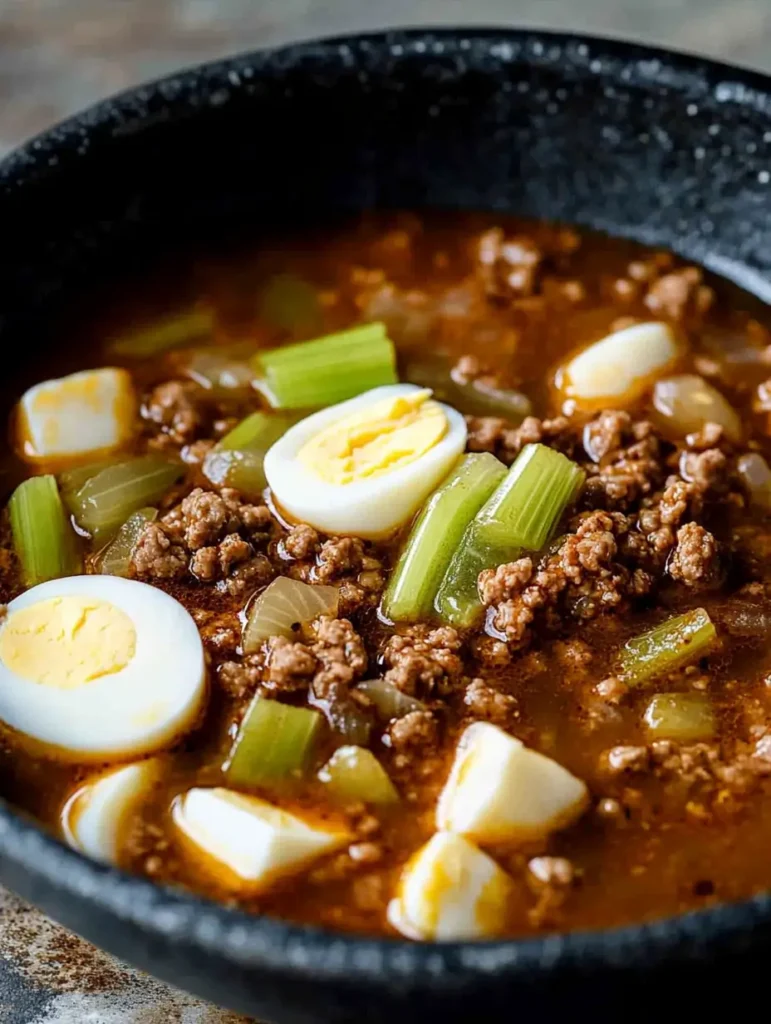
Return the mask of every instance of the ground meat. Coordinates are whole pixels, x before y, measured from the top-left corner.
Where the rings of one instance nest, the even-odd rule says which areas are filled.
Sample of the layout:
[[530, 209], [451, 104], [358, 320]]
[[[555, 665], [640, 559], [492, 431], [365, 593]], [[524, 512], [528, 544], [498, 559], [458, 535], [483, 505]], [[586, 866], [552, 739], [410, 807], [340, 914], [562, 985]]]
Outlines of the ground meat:
[[438, 723], [435, 717], [429, 710], [418, 710], [409, 713], [391, 723], [388, 730], [390, 745], [397, 751], [403, 754], [410, 753], [427, 754], [436, 748], [439, 736]]
[[219, 588], [238, 598], [271, 580], [276, 572], [264, 553], [255, 551], [255, 545], [266, 544], [274, 524], [269, 509], [242, 501], [237, 491], [224, 487], [219, 493], [196, 487], [180, 502], [167, 511], [158, 522], [150, 524], [142, 534], [133, 556], [133, 565], [137, 575], [155, 578], [184, 576], [188, 570], [198, 581], [218, 583]]
[[704, 494], [708, 491], [721, 492], [727, 488], [730, 474], [730, 469], [727, 457], [719, 448], [709, 448], [699, 452], [684, 452], [680, 461], [680, 473], [684, 479], [691, 482]]
[[695, 522], [688, 522], [677, 531], [677, 544], [668, 563], [668, 570], [672, 578], [682, 582], [691, 587], [711, 583], [717, 574], [718, 552], [717, 542], [712, 534]]
[[650, 423], [644, 420], [633, 422], [627, 414], [606, 410], [584, 428], [583, 445], [591, 461], [583, 466], [589, 475], [585, 485], [582, 500], [591, 507], [629, 511], [636, 503], [660, 486], [664, 475], [663, 465], [665, 453], [660, 438]]
[[532, 878], [536, 883], [553, 886], [571, 886], [576, 876], [576, 871], [571, 861], [564, 857], [550, 856], [539, 856], [531, 859], [528, 863], [528, 869]]
[[317, 559], [317, 563], [314, 573], [315, 579], [321, 583], [328, 583], [351, 573], [357, 573], [361, 570], [364, 547], [363, 543], [360, 539], [351, 537], [338, 537], [329, 539], [322, 544]]
[[528, 871], [527, 880], [536, 897], [536, 903], [528, 912], [529, 921], [536, 927], [551, 926], [557, 923], [557, 914], [569, 895], [571, 888], [577, 880], [578, 874], [571, 861], [564, 857], [548, 856], [533, 857], [528, 863]]
[[584, 430], [583, 439], [584, 448], [592, 460], [598, 463], [612, 452], [622, 447], [624, 440], [630, 433], [632, 422], [631, 416], [627, 412], [618, 410], [605, 410], [587, 424]]
[[518, 427], [512, 427], [506, 420], [495, 417], [484, 417], [466, 416], [468, 430], [467, 449], [472, 452], [489, 451], [505, 463], [511, 464], [524, 446], [529, 443], [545, 443], [571, 454], [576, 438], [571, 437], [570, 422], [564, 417], [542, 420], [532, 416], [526, 417]]
[[361, 677], [367, 667], [368, 660], [365, 646], [361, 638], [347, 619], [337, 619], [321, 615], [309, 628], [310, 648], [317, 660], [317, 668], [313, 677], [312, 686], [315, 696], [321, 700], [337, 702], [347, 699], [349, 688], [357, 678]]
[[604, 753], [601, 758], [601, 768], [611, 774], [620, 774], [628, 772], [644, 772], [649, 768], [650, 760], [649, 749], [645, 746], [621, 745], [612, 748]]
[[460, 637], [456, 630], [450, 627], [430, 628], [424, 625], [415, 625], [404, 632], [390, 637], [383, 651], [383, 659], [387, 667], [385, 679], [410, 696], [443, 695], [450, 692], [460, 683], [463, 672], [463, 663], [458, 653], [462, 645]]
[[143, 407], [142, 414], [147, 421], [160, 427], [165, 434], [175, 443], [181, 445], [190, 443], [198, 436], [203, 434], [211, 421], [208, 396], [204, 390], [192, 381], [171, 380], [163, 383], [153, 389]]
[[277, 635], [269, 641], [263, 660], [264, 672], [263, 686], [269, 691], [278, 692], [289, 692], [306, 689], [317, 669], [318, 663], [314, 654], [302, 643], [293, 642]]
[[219, 684], [226, 693], [233, 697], [241, 699], [255, 692], [263, 676], [263, 661], [261, 657], [250, 655], [240, 661], [230, 660], [222, 663], [219, 667], [217, 676]]
[[480, 678], [476, 678], [467, 686], [464, 696], [464, 703], [473, 717], [500, 723], [504, 723], [517, 715], [517, 701], [514, 696], [497, 690]]
[[656, 279], [649, 287], [644, 299], [645, 304], [651, 312], [665, 316], [677, 322], [684, 321], [690, 314], [702, 315], [710, 309], [714, 301], [714, 294], [711, 288], [703, 284], [703, 273], [698, 267], [689, 266], [668, 273]]
[[180, 578], [186, 574], [188, 563], [188, 557], [184, 548], [172, 542], [158, 523], [150, 523], [139, 537], [132, 556], [133, 568], [137, 575], [161, 579]]
[[475, 637], [472, 641], [472, 649], [475, 656], [484, 668], [491, 670], [507, 667], [511, 662], [511, 653], [505, 642], [489, 636], [483, 635]]
[[477, 245], [477, 262], [478, 274], [488, 295], [493, 298], [504, 299], [532, 296], [540, 287], [540, 269], [544, 259], [544, 254], [536, 243], [528, 237], [518, 237], [506, 238], [500, 226], [485, 231], [479, 238]]
[[480, 596], [485, 605], [497, 604], [509, 598], [514, 594], [522, 590], [532, 577], [533, 571], [533, 560], [529, 557], [524, 557], [512, 563], [505, 563], [494, 569], [483, 570], [479, 575], [478, 584]]
[[290, 528], [289, 532], [282, 542], [283, 551], [290, 557], [297, 560], [306, 560], [314, 557], [319, 547], [319, 536], [316, 530], [306, 524], [300, 524]]

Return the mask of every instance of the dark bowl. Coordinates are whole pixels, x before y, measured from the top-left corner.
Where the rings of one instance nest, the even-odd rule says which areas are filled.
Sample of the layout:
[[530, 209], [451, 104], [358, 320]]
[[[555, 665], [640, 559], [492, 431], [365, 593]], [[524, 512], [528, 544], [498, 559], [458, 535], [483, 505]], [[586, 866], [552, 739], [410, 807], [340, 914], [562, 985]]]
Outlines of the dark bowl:
[[[74, 297], [83, 304], [102, 280], [133, 269], [168, 246], [201, 246], [237, 229], [249, 235], [370, 207], [459, 207], [503, 210], [573, 222], [677, 250], [769, 299], [771, 288], [771, 80], [749, 71], [639, 46], [564, 35], [484, 29], [398, 32], [308, 43], [206, 65], [110, 99], [25, 145], [0, 165], [0, 322], [5, 373], [36, 374], [59, 309]], [[577, 1009], [601, 1019], [623, 1011], [630, 1020], [654, 1012], [668, 1020], [679, 1006], [710, 1012], [723, 992], [762, 993], [771, 938], [771, 902], [768, 896], [637, 927], [516, 942], [434, 945], [352, 938], [248, 916], [89, 862], [8, 807], [0, 807], [0, 881], [105, 949], [184, 988], [228, 1007], [280, 1022], [356, 1021], [501, 1020], [536, 1011], [546, 1020]]]

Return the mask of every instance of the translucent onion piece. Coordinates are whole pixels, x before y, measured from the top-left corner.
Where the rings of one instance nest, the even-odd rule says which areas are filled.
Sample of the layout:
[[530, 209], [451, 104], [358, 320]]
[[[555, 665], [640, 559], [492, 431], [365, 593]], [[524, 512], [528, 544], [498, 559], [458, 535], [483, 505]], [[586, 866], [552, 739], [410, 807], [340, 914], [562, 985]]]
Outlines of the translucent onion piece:
[[292, 273], [282, 273], [274, 276], [266, 282], [260, 300], [260, 316], [270, 326], [294, 334], [318, 329], [321, 323], [321, 310], [316, 289], [304, 279]]
[[53, 579], [78, 574], [81, 570], [81, 561], [77, 546], [77, 541], [62, 504], [54, 476], [47, 475], [29, 478], [19, 485], [11, 496], [8, 507], [14, 547], [21, 566], [23, 583], [29, 587]]
[[580, 352], [558, 372], [555, 384], [564, 396], [586, 407], [597, 407], [609, 402], [624, 405], [631, 403], [643, 395], [658, 377], [672, 370], [680, 355], [680, 349], [671, 328], [666, 323], [650, 322], [635, 325], [609, 335]]
[[373, 679], [364, 681], [358, 684], [357, 690], [366, 694], [372, 702], [381, 718], [387, 720], [403, 717], [411, 712], [425, 709], [425, 705], [420, 701], [404, 693], [391, 683], [383, 679]]
[[308, 768], [324, 719], [315, 711], [283, 704], [257, 695], [250, 705], [241, 723], [227, 763], [224, 767], [229, 785], [247, 788], [301, 777]]
[[726, 437], [731, 441], [738, 442], [742, 435], [741, 421], [737, 412], [716, 388], [701, 377], [693, 374], [682, 374], [659, 380], [654, 387], [653, 396], [654, 418], [665, 432], [681, 437], [701, 430], [708, 421], [722, 426]]
[[246, 391], [251, 388], [255, 377], [254, 371], [246, 361], [241, 361], [215, 349], [194, 351], [185, 367], [185, 373], [202, 387], [216, 393], [231, 393], [235, 391]]
[[338, 612], [339, 591], [335, 586], [311, 585], [285, 577], [277, 577], [250, 605], [242, 639], [244, 651], [248, 653], [257, 650], [262, 642], [272, 636], [282, 636], [289, 639], [294, 637], [298, 627], [324, 614], [336, 617]]
[[359, 746], [347, 745], [337, 749], [330, 759], [318, 773], [318, 778], [337, 799], [345, 801], [361, 801], [372, 804], [385, 805], [399, 802], [399, 795], [387, 773], [372, 752]]
[[115, 538], [103, 553], [99, 563], [100, 573], [125, 577], [130, 576], [130, 569], [133, 553], [139, 539], [148, 524], [157, 518], [158, 513], [155, 508], [148, 507], [141, 509], [134, 513], [124, 522]]
[[624, 681], [630, 685], [638, 685], [658, 676], [662, 676], [695, 660], [705, 654], [716, 637], [716, 630], [706, 610], [698, 608], [681, 615], [671, 618], [653, 629], [627, 642], [621, 657]]
[[737, 464], [737, 470], [747, 490], [753, 505], [766, 510], [771, 509], [771, 469], [764, 457], [754, 451], [740, 457]]
[[147, 455], [120, 462], [102, 469], [85, 482], [77, 491], [64, 493], [65, 500], [79, 526], [90, 533], [96, 541], [104, 541], [113, 535], [131, 514], [140, 508], [154, 504], [160, 500], [169, 488], [184, 475], [184, 467], [153, 455]]
[[310, 704], [323, 713], [331, 729], [350, 744], [364, 745], [369, 742], [372, 728], [372, 721], [366, 712], [349, 698], [342, 698], [334, 700], [329, 700], [318, 698], [312, 692], [308, 698]]
[[644, 720], [648, 730], [657, 739], [666, 739], [686, 743], [712, 739], [716, 730], [715, 716], [708, 697], [704, 694], [688, 693], [665, 693], [655, 695], [648, 704], [644, 714]]
[[179, 312], [129, 332], [111, 343], [108, 349], [117, 356], [134, 358], [147, 358], [211, 335], [213, 331], [215, 318], [213, 310], [208, 308], [197, 308]]

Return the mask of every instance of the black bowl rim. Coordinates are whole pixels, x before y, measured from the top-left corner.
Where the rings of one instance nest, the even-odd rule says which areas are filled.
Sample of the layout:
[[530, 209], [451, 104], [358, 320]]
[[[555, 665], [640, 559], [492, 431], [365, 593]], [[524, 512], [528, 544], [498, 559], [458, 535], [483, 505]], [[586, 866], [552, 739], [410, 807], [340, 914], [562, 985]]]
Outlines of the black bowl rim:
[[[276, 974], [349, 985], [401, 984], [407, 989], [452, 985], [455, 978], [525, 975], [532, 981], [558, 967], [578, 967], [582, 970], [625, 968], [644, 951], [646, 966], [678, 958], [697, 959], [710, 949], [738, 939], [771, 922], [771, 894], [620, 928], [552, 934], [543, 937], [479, 942], [415, 943], [400, 939], [360, 936], [251, 915], [98, 863], [73, 850], [0, 799], [0, 856], [37, 884], [66, 891], [88, 909], [105, 913], [158, 939], [191, 947], [246, 969], [258, 967]], [[598, 61], [605, 77], [614, 79], [617, 65], [637, 64], [661, 84], [677, 84], [694, 99], [721, 87], [727, 90], [722, 98], [753, 107], [771, 120], [771, 78], [761, 72], [688, 53], [609, 37], [570, 32], [490, 26], [425, 26], [317, 38], [244, 53], [191, 66], [112, 95], [29, 139], [0, 162], [0, 188], [9, 193], [68, 149], [77, 159], [87, 151], [89, 134], [124, 122], [133, 113], [141, 115], [151, 97], [186, 103], [185, 91], [195, 93], [196, 82], [223, 81], [248, 69], [254, 78], [274, 60], [288, 65], [321, 48], [385, 48], [399, 54], [431, 55], [430, 45], [464, 50], [463, 40], [488, 41], [498, 60], [516, 62], [526, 47], [530, 61], [553, 60], [558, 67], [567, 46], [587, 62]]]

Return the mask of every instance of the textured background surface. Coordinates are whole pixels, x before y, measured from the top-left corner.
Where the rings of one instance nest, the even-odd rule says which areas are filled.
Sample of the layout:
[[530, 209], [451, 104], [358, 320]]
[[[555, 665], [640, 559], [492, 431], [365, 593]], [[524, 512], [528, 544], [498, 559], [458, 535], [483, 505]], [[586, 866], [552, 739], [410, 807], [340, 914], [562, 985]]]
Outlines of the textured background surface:
[[[568, 29], [627, 37], [705, 53], [771, 71], [771, 2], [767, 0], [421, 0], [89, 0], [0, 0], [0, 154], [54, 121], [107, 94], [181, 66], [240, 50], [326, 33], [377, 28], [397, 24], [513, 24]], [[113, 961], [0, 891], [0, 1024], [234, 1024], [242, 1018], [210, 1008]]]

